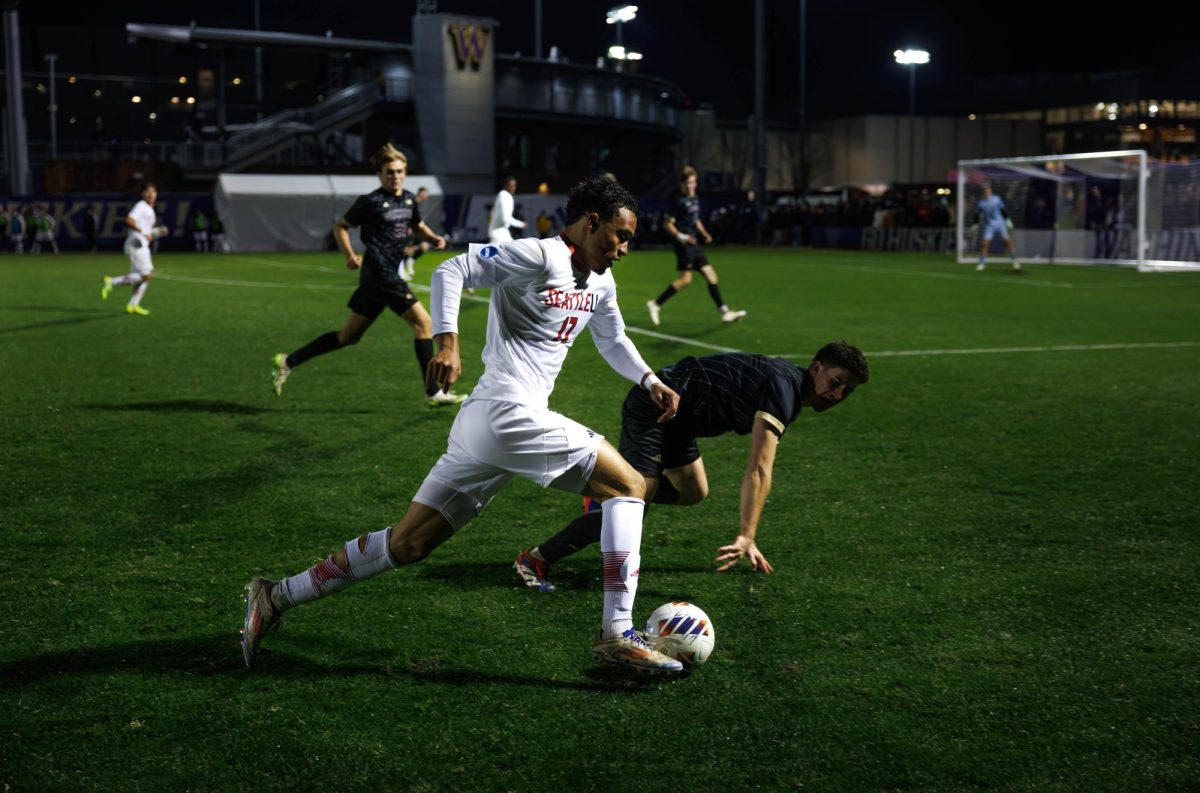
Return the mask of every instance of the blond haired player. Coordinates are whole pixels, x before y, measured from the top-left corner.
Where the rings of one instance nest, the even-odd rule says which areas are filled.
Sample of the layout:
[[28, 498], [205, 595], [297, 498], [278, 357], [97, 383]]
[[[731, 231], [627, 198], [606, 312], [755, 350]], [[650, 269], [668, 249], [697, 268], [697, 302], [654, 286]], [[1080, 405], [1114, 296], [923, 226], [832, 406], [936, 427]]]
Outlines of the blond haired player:
[[156, 226], [156, 214], [154, 208], [157, 198], [156, 185], [147, 182], [140, 191], [141, 198], [131, 209], [124, 221], [128, 231], [123, 250], [130, 259], [130, 271], [127, 275], [115, 277], [104, 276], [102, 282], [101, 297], [106, 300], [115, 285], [128, 285], [134, 289], [125, 309], [127, 314], [144, 316], [151, 313], [140, 305], [153, 274], [154, 269], [151, 258], [151, 243], [169, 232], [165, 226]]

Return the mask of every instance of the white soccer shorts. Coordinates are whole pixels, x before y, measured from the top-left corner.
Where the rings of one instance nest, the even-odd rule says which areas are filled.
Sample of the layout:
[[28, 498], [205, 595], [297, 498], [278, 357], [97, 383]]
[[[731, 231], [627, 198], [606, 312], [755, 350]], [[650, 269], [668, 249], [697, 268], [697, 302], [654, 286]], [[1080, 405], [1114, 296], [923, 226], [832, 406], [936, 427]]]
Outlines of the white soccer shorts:
[[527, 407], [523, 404], [491, 400], [468, 400], [461, 407], [450, 431], [447, 451], [432, 468], [413, 500], [439, 510], [456, 531], [481, 512], [497, 493], [517, 475], [531, 480], [543, 487], [552, 487], [578, 494], [590, 479], [603, 437], [568, 417], [548, 409]]
[[513, 241], [512, 233], [506, 228], [497, 228], [489, 230], [489, 243], [494, 244], [509, 242]]
[[128, 236], [124, 248], [130, 260], [130, 270], [143, 276], [150, 275], [154, 269], [151, 259], [151, 252], [149, 243], [139, 244], [138, 237]]

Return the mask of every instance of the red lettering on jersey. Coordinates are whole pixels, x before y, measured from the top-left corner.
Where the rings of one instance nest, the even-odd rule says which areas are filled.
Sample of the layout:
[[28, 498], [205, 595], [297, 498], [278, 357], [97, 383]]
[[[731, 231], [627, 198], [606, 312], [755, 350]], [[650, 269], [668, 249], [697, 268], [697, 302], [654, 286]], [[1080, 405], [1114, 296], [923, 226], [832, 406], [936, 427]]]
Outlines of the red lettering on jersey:
[[542, 305], [552, 308], [558, 308], [566, 310], [593, 313], [595, 309], [595, 294], [588, 292], [573, 291], [569, 292], [564, 290], [550, 288], [543, 299]]

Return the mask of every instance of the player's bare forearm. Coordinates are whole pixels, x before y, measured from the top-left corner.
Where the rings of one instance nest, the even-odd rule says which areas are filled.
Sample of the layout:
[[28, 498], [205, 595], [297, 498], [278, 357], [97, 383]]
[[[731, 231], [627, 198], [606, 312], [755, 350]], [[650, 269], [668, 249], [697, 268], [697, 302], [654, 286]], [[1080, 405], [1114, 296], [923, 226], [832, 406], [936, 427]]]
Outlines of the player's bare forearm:
[[349, 237], [348, 228], [344, 225], [342, 221], [338, 221], [333, 228], [333, 235], [345, 257], [348, 267], [354, 269], [360, 265], [361, 261], [354, 251]]
[[712, 242], [712, 236], [701, 221], [697, 218], [695, 225], [698, 232], [704, 239], [706, 243]]
[[418, 231], [429, 239], [433, 241], [438, 250], [444, 250], [446, 247], [446, 239], [432, 230], [423, 220], [417, 227]]
[[426, 376], [427, 387], [432, 388], [435, 384], [447, 391], [461, 376], [461, 361], [457, 333], [446, 332], [434, 335], [434, 340], [437, 350], [427, 369]]
[[757, 529], [772, 483], [771, 470], [764, 470], [757, 467], [747, 471], [743, 478], [740, 499], [740, 511], [739, 536], [744, 537], [752, 543], [755, 541]]

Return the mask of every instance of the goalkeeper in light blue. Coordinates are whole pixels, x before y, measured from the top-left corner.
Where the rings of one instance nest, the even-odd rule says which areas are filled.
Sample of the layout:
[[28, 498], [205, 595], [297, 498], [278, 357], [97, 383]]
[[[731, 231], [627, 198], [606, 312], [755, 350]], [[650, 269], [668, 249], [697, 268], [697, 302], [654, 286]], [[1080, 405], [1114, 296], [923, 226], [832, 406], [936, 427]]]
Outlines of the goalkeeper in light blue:
[[980, 246], [979, 260], [976, 270], [983, 271], [986, 265], [986, 258], [991, 240], [997, 235], [1002, 238], [1011, 257], [1014, 271], [1020, 271], [1020, 264], [1016, 256], [1010, 233], [1013, 225], [1007, 214], [1003, 199], [993, 194], [992, 187], [986, 183], [983, 187], [983, 197], [977, 204], [977, 221], [983, 225], [982, 240]]

